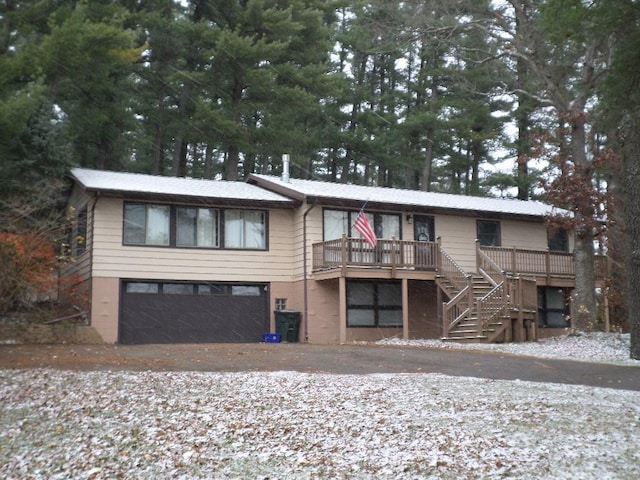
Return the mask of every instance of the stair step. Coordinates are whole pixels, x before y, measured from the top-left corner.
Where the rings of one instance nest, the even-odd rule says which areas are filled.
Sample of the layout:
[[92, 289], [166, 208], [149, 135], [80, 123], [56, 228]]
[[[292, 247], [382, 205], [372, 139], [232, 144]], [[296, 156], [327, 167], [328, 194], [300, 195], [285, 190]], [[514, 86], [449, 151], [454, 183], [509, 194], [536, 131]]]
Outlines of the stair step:
[[486, 336], [469, 336], [465, 337], [444, 337], [440, 339], [445, 342], [468, 343], [483, 343], [489, 338]]

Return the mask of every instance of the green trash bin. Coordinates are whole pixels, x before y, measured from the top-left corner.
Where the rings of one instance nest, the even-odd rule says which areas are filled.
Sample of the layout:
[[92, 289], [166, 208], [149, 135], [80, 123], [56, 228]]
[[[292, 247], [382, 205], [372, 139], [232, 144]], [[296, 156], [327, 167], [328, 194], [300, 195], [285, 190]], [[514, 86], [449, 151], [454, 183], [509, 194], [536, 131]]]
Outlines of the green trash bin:
[[291, 343], [299, 342], [299, 331], [301, 316], [301, 312], [290, 310], [278, 310], [274, 312], [275, 316], [276, 332], [280, 334], [282, 340]]

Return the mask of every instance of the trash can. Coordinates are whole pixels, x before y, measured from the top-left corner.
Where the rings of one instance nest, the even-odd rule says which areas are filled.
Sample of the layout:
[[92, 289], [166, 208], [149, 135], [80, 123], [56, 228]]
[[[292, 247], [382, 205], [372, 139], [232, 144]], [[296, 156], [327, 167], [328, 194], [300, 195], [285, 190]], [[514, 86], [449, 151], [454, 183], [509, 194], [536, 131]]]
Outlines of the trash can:
[[277, 310], [274, 312], [275, 316], [276, 332], [280, 334], [282, 340], [292, 343], [299, 341], [299, 330], [301, 315], [301, 313], [297, 311], [287, 310]]

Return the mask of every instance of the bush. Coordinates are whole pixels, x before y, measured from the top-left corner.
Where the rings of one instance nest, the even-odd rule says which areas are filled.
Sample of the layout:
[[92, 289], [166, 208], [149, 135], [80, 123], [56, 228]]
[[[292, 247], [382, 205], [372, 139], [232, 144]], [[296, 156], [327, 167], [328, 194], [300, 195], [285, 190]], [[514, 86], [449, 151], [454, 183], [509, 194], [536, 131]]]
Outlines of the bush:
[[56, 258], [54, 246], [49, 240], [35, 234], [28, 234], [6, 233], [0, 232], [0, 257], [1, 273], [0, 280], [0, 312], [10, 311], [30, 303], [55, 290], [57, 281], [55, 274]]

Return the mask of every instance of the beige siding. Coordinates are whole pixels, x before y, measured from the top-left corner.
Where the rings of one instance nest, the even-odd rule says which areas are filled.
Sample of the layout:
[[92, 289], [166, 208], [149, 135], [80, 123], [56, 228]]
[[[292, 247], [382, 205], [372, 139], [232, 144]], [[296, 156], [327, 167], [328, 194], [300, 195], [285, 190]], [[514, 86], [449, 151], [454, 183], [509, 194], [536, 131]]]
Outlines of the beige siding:
[[292, 240], [291, 236], [293, 212], [286, 210], [270, 210], [269, 215], [269, 251], [214, 249], [194, 249], [134, 246], [126, 246], [122, 244], [123, 226], [123, 200], [111, 198], [101, 198], [96, 207], [95, 238], [93, 262], [93, 275], [104, 277], [190, 280], [242, 281], [291, 281], [293, 276], [292, 255]]
[[77, 256], [75, 255], [76, 241], [73, 237], [70, 246], [72, 255], [71, 261], [64, 265], [62, 271], [63, 275], [71, 277], [76, 277], [80, 280], [86, 280], [90, 277], [91, 269], [91, 254], [93, 230], [93, 214], [92, 209], [94, 202], [94, 198], [76, 186], [73, 188], [68, 205], [68, 214], [73, 220], [75, 229], [75, 222], [77, 214], [85, 207], [87, 210], [87, 218], [86, 247], [83, 253]]

